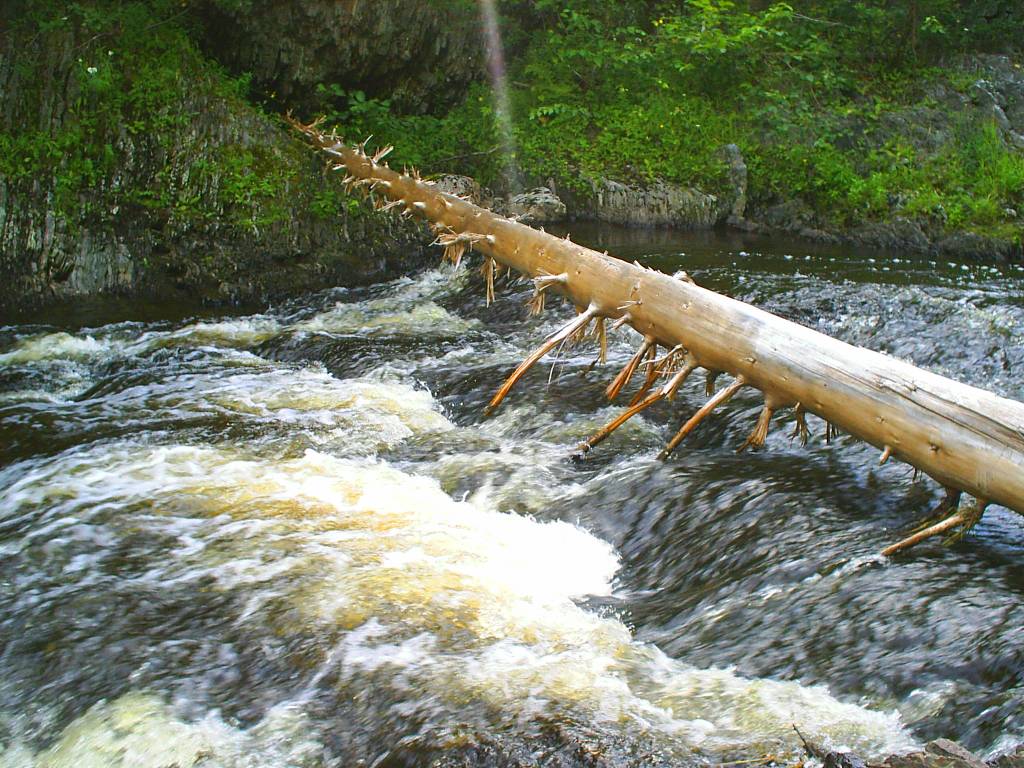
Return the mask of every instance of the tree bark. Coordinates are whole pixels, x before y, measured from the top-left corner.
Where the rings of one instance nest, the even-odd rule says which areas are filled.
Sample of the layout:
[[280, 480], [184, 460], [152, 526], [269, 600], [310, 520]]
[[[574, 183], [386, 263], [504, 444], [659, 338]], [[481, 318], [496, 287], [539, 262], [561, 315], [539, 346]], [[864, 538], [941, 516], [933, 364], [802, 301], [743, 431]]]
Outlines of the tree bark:
[[[683, 349], [677, 370], [665, 370], [666, 376], [694, 363], [712, 372], [726, 372], [736, 379], [728, 388], [753, 387], [764, 393], [767, 416], [760, 425], [762, 433], [772, 412], [788, 407], [815, 414], [835, 426], [926, 473], [947, 488], [968, 492], [984, 504], [997, 503], [1024, 515], [1024, 404], [928, 372], [874, 351], [856, 347], [679, 278], [610, 257], [499, 216], [459, 198], [440, 192], [414, 174], [398, 173], [375, 159], [310, 126], [295, 125], [333, 159], [335, 169], [347, 171], [350, 184], [397, 203], [407, 213], [427, 219], [448, 242], [474, 248], [492, 260], [536, 279], [540, 291], [557, 291], [593, 317], [620, 320], [667, 350]], [[499, 392], [491, 406], [496, 407], [506, 392]], [[686, 424], [692, 430], [696, 416]]]

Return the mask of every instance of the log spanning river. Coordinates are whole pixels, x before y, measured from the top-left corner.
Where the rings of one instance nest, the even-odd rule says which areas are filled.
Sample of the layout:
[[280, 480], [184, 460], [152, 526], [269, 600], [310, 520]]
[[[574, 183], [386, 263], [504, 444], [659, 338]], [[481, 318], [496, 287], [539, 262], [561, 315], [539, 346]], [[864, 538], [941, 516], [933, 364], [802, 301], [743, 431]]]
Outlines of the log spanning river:
[[[952, 549], [931, 542], [890, 563], [875, 553], [904, 534], [940, 498], [938, 488], [895, 461], [879, 468], [877, 451], [842, 435], [827, 446], [816, 418], [806, 448], [789, 437], [789, 417], [780, 418], [764, 450], [736, 455], [761, 407], [755, 395], [739, 395], [663, 464], [655, 453], [704, 399], [702, 380], [689, 381], [674, 404], [658, 405], [628, 423], [582, 462], [570, 459], [573, 447], [622, 409], [603, 400], [603, 388], [636, 348], [637, 336], [627, 328], [610, 336], [608, 366], [588, 371], [596, 347], [584, 343], [535, 368], [493, 417], [483, 407], [507, 373], [573, 310], [552, 300], [541, 318], [528, 317], [529, 286], [498, 283], [498, 302], [487, 310], [479, 271], [444, 266], [366, 289], [325, 291], [247, 314], [212, 315], [187, 307], [80, 305], [0, 333], [0, 766], [285, 766], [696, 765], [799, 755], [793, 723], [809, 738], [871, 757], [905, 750], [942, 735], [987, 755], [1024, 743], [1024, 518], [993, 507], [972, 534]], [[838, 337], [1017, 399], [1024, 399], [1024, 269], [827, 249], [778, 240], [576, 228], [574, 240], [668, 271], [685, 268], [698, 282]]]

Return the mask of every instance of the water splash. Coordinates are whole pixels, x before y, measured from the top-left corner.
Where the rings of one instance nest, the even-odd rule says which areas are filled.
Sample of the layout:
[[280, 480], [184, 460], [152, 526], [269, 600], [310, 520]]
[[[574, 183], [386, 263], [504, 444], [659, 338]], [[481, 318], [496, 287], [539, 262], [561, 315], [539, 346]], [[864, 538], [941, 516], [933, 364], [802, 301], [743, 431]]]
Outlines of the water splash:
[[203, 765], [212, 768], [233, 768], [288, 765], [299, 766], [317, 766], [322, 747], [309, 736], [307, 723], [301, 712], [285, 703], [272, 709], [263, 720], [247, 730], [240, 729], [212, 712], [194, 722], [179, 718], [173, 708], [156, 695], [135, 691], [110, 702], [101, 701], [66, 727], [48, 747], [36, 753], [28, 743], [17, 738], [7, 745], [0, 744], [0, 768], [141, 768], [145, 766], [182, 766]]
[[[451, 751], [463, 735], [532, 740], [536, 721], [587, 730], [587, 743], [661, 752], [689, 765], [691, 755], [796, 753], [792, 721], [814, 739], [876, 755], [915, 746], [904, 723], [941, 723], [967, 712], [960, 733], [1001, 731], [988, 755], [1019, 744], [1021, 687], [994, 688], [919, 671], [977, 643], [971, 626], [993, 587], [973, 580], [940, 589], [927, 562], [882, 577], [862, 557], [822, 569], [799, 541], [844, 510], [783, 480], [701, 467], [699, 485], [687, 478], [697, 464], [666, 467], [650, 458], [663, 427], [653, 415], [622, 434], [623, 462], [568, 469], [564, 454], [613, 412], [601, 399], [571, 403], [555, 418], [550, 403], [525, 396], [485, 423], [471, 416], [482, 382], [510, 366], [563, 319], [557, 307], [529, 324], [474, 319], [482, 300], [469, 297], [467, 273], [444, 267], [362, 291], [329, 291], [257, 316], [154, 324], [124, 323], [66, 332], [40, 326], [7, 329], [0, 348], [0, 424], [23, 443], [0, 473], [0, 556], [15, 588], [0, 594], [0, 619], [15, 650], [0, 676], [0, 767], [80, 765], [303, 765], [345, 737], [344, 765], [415, 739]], [[892, 334], [920, 314], [921, 327], [962, 327], [967, 343], [950, 347], [965, 362], [990, 345], [1001, 351], [1020, 319], [1019, 302], [955, 312], [944, 288], [914, 289]], [[749, 273], [745, 289], [791, 313], [829, 301], [824, 321], [880, 340], [879, 328], [852, 324], [864, 302], [882, 305], [902, 288], [864, 286], [852, 295], [823, 278], [786, 283]], [[786, 516], [783, 550], [747, 543], [734, 588], [709, 587], [705, 577], [725, 567], [699, 545], [714, 508], [723, 540], [748, 523], [743, 498], [767, 493]], [[920, 691], [861, 690], [846, 681], [836, 699], [826, 688], [756, 676], [794, 676], [792, 658], [809, 680], [830, 681], [876, 664], [882, 651], [886, 666], [919, 675]], [[864, 605], [887, 621], [866, 625], [873, 637], [863, 658], [837, 667], [814, 654], [859, 642]], [[1020, 540], [1019, 529], [996, 515], [979, 537], [996, 552]], [[1013, 658], [1015, 635], [1004, 628], [984, 636], [993, 665]], [[1014, 627], [1017, 586], [996, 583], [998, 626]], [[943, 650], [893, 647], [901, 630], [922, 637], [943, 626]], [[910, 621], [888, 605], [898, 576], [923, 619]], [[624, 364], [637, 340], [611, 339], [611, 361]], [[590, 360], [573, 352], [563, 361], [571, 374]], [[118, 650], [111, 664], [96, 664], [98, 646]], [[525, 297], [523, 289], [504, 305], [511, 319]], [[147, 631], [125, 635], [120, 617], [128, 617]], [[1018, 359], [1011, 344], [1005, 351], [1008, 381]], [[751, 654], [747, 665], [724, 646], [733, 643]], [[159, 617], [146, 613], [159, 595]], [[450, 737], [452, 722], [470, 724]]]
[[[577, 526], [560, 520], [545, 523], [496, 509], [484, 495], [456, 502], [433, 479], [412, 475], [378, 460], [341, 459], [313, 450], [294, 460], [253, 457], [249, 449], [125, 444], [99, 444], [0, 470], [0, 519], [26, 532], [8, 552], [25, 564], [40, 559], [82, 579], [105, 572], [105, 587], [125, 596], [159, 586], [166, 599], [173, 589], [203, 589], [248, 596], [233, 624], [280, 637], [338, 638], [341, 652], [322, 656], [313, 665], [317, 679], [335, 681], [341, 695], [373, 684], [376, 696], [423, 704], [467, 718], [479, 708], [589, 722], [604, 729], [655, 735], [662, 748], [684, 754], [693, 749], [766, 751], [792, 742], [791, 722], [816, 740], [877, 755], [914, 746], [895, 713], [878, 713], [836, 700], [824, 688], [741, 676], [729, 670], [694, 668], [633, 637], [623, 620], [580, 606], [583, 596], [609, 596], [620, 561], [610, 545]], [[129, 537], [138, 548], [142, 529], [173, 544], [174, 557], [139, 558], [133, 573], [109, 567]], [[40, 610], [30, 589], [16, 601], [21, 611]], [[59, 604], [63, 587], [46, 598]]]
[[494, 0], [480, 0], [480, 10], [486, 41], [489, 74], [491, 82], [494, 102], [495, 114], [501, 149], [505, 162], [504, 176], [510, 195], [522, 191], [523, 183], [516, 159], [516, 145], [512, 127], [510, 102], [508, 92], [508, 79], [499, 20]]

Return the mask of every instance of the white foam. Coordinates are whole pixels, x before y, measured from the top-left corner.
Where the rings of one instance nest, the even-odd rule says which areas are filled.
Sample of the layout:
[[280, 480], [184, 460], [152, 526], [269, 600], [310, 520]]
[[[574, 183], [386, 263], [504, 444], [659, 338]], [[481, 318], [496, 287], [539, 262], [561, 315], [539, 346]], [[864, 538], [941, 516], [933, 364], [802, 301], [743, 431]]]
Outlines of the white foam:
[[99, 702], [55, 736], [51, 745], [34, 753], [23, 740], [16, 739], [5, 747], [0, 744], [0, 768], [159, 768], [200, 765], [216, 768], [247, 768], [316, 765], [323, 748], [309, 737], [306, 718], [299, 709], [285, 704], [271, 709], [263, 720], [246, 731], [224, 722], [215, 712], [193, 723], [179, 718], [168, 704], [155, 695], [143, 692], [131, 692], [111, 702]]
[[301, 368], [274, 368], [265, 362], [245, 361], [241, 365], [199, 373], [182, 373], [175, 377], [117, 390], [78, 403], [78, 407], [83, 415], [125, 425], [138, 421], [185, 419], [208, 414], [224, 415], [234, 422], [252, 421], [289, 427], [292, 435], [303, 435], [320, 445], [334, 444], [348, 453], [368, 454], [395, 445], [413, 435], [451, 430], [452, 426], [428, 391], [401, 383], [359, 379], [339, 380], [317, 365]]
[[197, 346], [210, 345], [222, 347], [248, 346], [260, 343], [278, 335], [286, 328], [275, 318], [264, 315], [253, 316], [193, 323], [174, 331], [147, 334], [146, 339], [148, 347], [184, 344]]
[[349, 632], [338, 655], [327, 660], [342, 681], [355, 681], [369, 670], [402, 669], [391, 684], [413, 697], [434, 696], [455, 705], [486, 701], [509, 712], [569, 709], [611, 726], [660, 732], [665, 739], [725, 748], [761, 748], [793, 743], [791, 722], [815, 740], [852, 747], [869, 756], [906, 748], [912, 743], [895, 714], [878, 713], [834, 699], [825, 689], [784, 682], [745, 679], [727, 670], [697, 669], [634, 640], [621, 619], [584, 609], [576, 601], [588, 595], [610, 595], [618, 561], [610, 545], [566, 522], [541, 522], [497, 510], [484, 496], [456, 503], [432, 479], [407, 474], [381, 462], [345, 460], [313, 451], [289, 461], [257, 458], [232, 449], [123, 444], [96, 446], [0, 471], [0, 512], [7, 521], [42, 514], [21, 542], [48, 541], [47, 556], [59, 558], [78, 528], [103, 526], [100, 548], [143, 528], [179, 539], [173, 556], [160, 559], [132, 579], [163, 586], [202, 579], [250, 597], [243, 620], [265, 621], [275, 601], [287, 606], [296, 631], [319, 633]]
[[19, 340], [11, 350], [0, 355], [0, 365], [24, 364], [52, 360], [64, 360], [87, 361], [111, 355], [123, 347], [122, 343], [107, 339], [98, 339], [91, 335], [75, 336], [65, 332], [32, 335]]
[[421, 273], [414, 278], [402, 278], [387, 285], [385, 295], [358, 301], [340, 302], [308, 319], [290, 325], [289, 330], [297, 332], [356, 334], [375, 336], [455, 337], [478, 326], [478, 321], [464, 319], [446, 310], [437, 303], [437, 299], [451, 294], [465, 284], [468, 275], [465, 270], [456, 271], [447, 265]]
[[477, 326], [479, 321], [463, 319], [449, 312], [433, 301], [420, 301], [410, 305], [398, 302], [391, 298], [384, 298], [370, 301], [338, 304], [333, 308], [292, 326], [295, 331], [361, 334], [376, 336], [425, 336], [434, 337], [457, 336]]

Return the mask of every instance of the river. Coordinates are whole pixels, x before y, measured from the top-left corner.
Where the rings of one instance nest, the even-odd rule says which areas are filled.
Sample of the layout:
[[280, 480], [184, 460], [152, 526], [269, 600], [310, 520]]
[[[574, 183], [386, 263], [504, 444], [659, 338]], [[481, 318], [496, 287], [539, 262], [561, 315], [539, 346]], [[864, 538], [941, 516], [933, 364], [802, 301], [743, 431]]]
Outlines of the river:
[[[581, 461], [571, 459], [573, 447], [623, 408], [603, 401], [602, 389], [635, 349], [638, 335], [626, 328], [610, 336], [608, 366], [589, 370], [596, 347], [585, 343], [537, 366], [489, 419], [482, 408], [514, 365], [573, 310], [553, 300], [540, 318], [528, 317], [529, 286], [499, 280], [497, 304], [487, 309], [475, 260], [468, 270], [439, 266], [372, 288], [328, 290], [248, 313], [216, 314], [193, 307], [117, 302], [69, 305], [41, 320], [0, 327], [0, 766], [124, 766], [693, 765], [800, 755], [792, 723], [812, 739], [878, 757], [944, 735], [988, 756], [1024, 741], [1024, 519], [996, 506], [959, 545], [926, 544], [891, 562], [876, 554], [911, 528], [940, 497], [936, 485], [845, 435], [826, 445], [816, 417], [807, 447], [790, 438], [791, 414], [779, 417], [763, 451], [736, 454], [761, 408], [756, 395], [739, 395], [663, 463], [655, 453], [704, 398], [702, 377], [689, 381], [675, 402], [648, 409]], [[956, 263], [735, 235], [634, 231], [577, 226], [573, 239], [670, 272], [684, 267], [696, 281], [825, 332], [1017, 399], [1024, 399], [1024, 270], [1019, 266]]]

